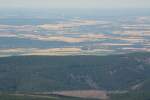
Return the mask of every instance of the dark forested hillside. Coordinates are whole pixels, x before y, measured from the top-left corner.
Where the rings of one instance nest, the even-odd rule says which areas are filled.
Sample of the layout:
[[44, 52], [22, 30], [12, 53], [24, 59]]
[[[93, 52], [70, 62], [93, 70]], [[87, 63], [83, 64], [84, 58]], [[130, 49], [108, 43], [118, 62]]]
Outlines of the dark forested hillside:
[[133, 53], [131, 54], [114, 55], [104, 56], [28, 56], [12, 57], [8, 57], [0, 58], [0, 91], [39, 91], [39, 92], [43, 91], [66, 90], [81, 90], [89, 89], [112, 90], [129, 90], [148, 89], [144, 86], [146, 86], [150, 89], [149, 85], [144, 85], [149, 82], [150, 78], [150, 53]]

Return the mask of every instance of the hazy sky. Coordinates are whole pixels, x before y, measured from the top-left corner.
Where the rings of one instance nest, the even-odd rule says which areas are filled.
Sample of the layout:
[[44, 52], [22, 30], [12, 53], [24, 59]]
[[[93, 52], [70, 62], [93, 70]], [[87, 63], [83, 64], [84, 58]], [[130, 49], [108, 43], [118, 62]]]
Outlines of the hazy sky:
[[7, 8], [17, 7], [20, 8], [149, 8], [150, 6], [150, 0], [0, 0], [0, 7]]

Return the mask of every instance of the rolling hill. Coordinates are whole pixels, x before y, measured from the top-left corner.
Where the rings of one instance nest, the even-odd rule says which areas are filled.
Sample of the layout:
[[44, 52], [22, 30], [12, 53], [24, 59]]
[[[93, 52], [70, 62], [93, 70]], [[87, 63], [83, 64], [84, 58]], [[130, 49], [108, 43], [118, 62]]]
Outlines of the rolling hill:
[[0, 91], [17, 91], [32, 92], [36, 91], [37, 92], [55, 91], [72, 90], [105, 90], [109, 91], [122, 90], [126, 90], [147, 89], [143, 85], [147, 83], [147, 82], [146, 81], [150, 80], [149, 75], [150, 77], [150, 53], [132, 53], [128, 54], [115, 55], [101, 56], [26, 56], [6, 57], [0, 58]]

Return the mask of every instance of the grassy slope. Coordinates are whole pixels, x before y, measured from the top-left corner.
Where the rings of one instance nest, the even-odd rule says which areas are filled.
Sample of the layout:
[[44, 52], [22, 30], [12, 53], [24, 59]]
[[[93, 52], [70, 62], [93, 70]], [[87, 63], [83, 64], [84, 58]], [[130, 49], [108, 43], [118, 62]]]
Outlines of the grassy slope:
[[122, 94], [111, 94], [110, 96], [110, 100], [150, 100], [150, 91], [145, 92], [141, 91], [143, 92], [137, 91], [139, 92], [135, 91], [133, 91], [128, 93]]
[[8, 94], [4, 93], [6, 94], [0, 94], [0, 100], [98, 100], [96, 99], [81, 98], [73, 97], [61, 96], [57, 96], [51, 95], [47, 96], [37, 95], [31, 95], [33, 96], [29, 95], [22, 95]]

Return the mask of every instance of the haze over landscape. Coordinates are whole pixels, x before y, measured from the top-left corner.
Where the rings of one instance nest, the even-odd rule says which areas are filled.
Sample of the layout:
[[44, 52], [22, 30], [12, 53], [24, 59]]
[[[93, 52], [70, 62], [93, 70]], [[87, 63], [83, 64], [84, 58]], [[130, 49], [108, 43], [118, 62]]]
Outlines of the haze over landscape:
[[150, 98], [150, 19], [150, 0], [0, 0], [0, 100], [149, 100]]

